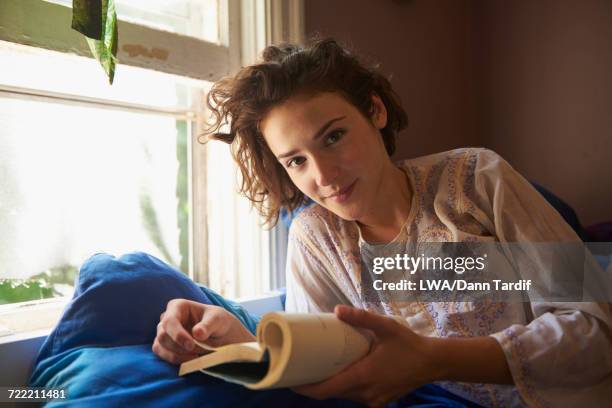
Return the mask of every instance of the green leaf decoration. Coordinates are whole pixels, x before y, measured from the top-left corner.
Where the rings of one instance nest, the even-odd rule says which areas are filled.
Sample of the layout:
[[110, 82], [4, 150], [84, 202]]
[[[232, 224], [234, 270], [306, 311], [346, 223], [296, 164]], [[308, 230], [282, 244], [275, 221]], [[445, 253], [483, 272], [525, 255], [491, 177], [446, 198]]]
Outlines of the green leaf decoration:
[[72, 28], [90, 38], [98, 40], [102, 38], [102, 10], [103, 4], [102, 0], [73, 0]]
[[72, 28], [86, 36], [86, 39], [93, 56], [99, 61], [107, 76], [111, 85], [113, 82], [117, 57], [118, 34], [116, 12], [114, 0], [73, 0]]

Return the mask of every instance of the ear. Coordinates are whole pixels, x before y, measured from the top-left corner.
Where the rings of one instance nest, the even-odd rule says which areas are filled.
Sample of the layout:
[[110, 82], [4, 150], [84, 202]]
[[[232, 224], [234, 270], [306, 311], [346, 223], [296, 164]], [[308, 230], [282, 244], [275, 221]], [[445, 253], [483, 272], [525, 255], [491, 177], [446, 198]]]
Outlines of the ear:
[[372, 96], [373, 111], [372, 118], [372, 123], [377, 129], [381, 129], [385, 127], [387, 123], [387, 111], [385, 106], [383, 102], [379, 96], [375, 92]]

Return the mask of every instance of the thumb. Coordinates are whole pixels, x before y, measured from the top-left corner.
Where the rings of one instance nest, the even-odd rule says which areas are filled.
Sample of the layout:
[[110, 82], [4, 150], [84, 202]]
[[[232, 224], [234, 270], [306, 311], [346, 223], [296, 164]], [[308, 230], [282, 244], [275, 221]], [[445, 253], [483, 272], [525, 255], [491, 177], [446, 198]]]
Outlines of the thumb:
[[198, 322], [197, 324], [193, 326], [192, 330], [192, 334], [194, 338], [195, 339], [201, 341], [199, 342], [206, 341], [210, 335], [210, 331], [206, 329], [205, 325], [201, 322]]
[[360, 328], [368, 329], [372, 331], [378, 336], [382, 336], [391, 335], [397, 332], [398, 327], [398, 323], [389, 317], [379, 315], [365, 310], [352, 307], [345, 305], [337, 305], [335, 308], [335, 315], [341, 320], [353, 326]]
[[192, 334], [196, 340], [202, 341], [213, 340], [212, 338], [219, 334], [220, 326], [222, 325], [222, 321], [221, 317], [218, 312], [214, 309], [205, 309], [205, 310], [201, 319], [198, 323], [193, 326], [192, 330]]

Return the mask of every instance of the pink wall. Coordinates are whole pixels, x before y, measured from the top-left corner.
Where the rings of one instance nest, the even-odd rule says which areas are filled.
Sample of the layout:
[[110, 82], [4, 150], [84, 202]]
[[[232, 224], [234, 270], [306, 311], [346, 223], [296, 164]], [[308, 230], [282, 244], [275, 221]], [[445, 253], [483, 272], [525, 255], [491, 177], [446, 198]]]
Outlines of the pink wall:
[[584, 224], [612, 219], [612, 0], [599, 0], [306, 0], [306, 27], [308, 33], [319, 32], [349, 43], [358, 51], [380, 61], [383, 72], [392, 75], [392, 83], [402, 98], [410, 119], [409, 128], [400, 135], [397, 158], [412, 157], [461, 146], [487, 146], [497, 151], [526, 177], [538, 182], [557, 194], [575, 208]]
[[439, 1], [343, 0], [305, 0], [305, 18], [307, 33], [319, 32], [351, 45], [357, 52], [369, 56], [379, 62], [384, 73], [392, 75], [392, 84], [401, 97], [409, 118], [409, 128], [400, 135], [396, 158], [420, 156], [431, 152], [451, 149], [459, 146], [480, 144], [476, 130], [476, 102], [472, 77], [474, 60], [472, 50], [472, 14], [471, 3], [453, 0]]
[[584, 224], [612, 219], [612, 2], [608, 0], [564, 0], [506, 1], [479, 1], [478, 14], [480, 29], [478, 63], [482, 85], [481, 114], [482, 132], [486, 144], [501, 154], [525, 176], [542, 184], [572, 205]]

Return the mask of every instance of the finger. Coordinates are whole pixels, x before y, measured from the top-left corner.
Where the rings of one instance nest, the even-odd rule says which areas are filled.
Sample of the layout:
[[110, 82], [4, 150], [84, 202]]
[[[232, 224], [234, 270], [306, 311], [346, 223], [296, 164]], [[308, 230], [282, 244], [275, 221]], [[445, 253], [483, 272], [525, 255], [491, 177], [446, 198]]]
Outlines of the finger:
[[191, 337], [187, 331], [179, 321], [175, 319], [169, 319], [165, 326], [166, 331], [168, 335], [174, 342], [180, 346], [186, 351], [192, 351], [195, 347], [195, 346]]
[[170, 363], [175, 364], [180, 364], [184, 362], [198, 357], [198, 355], [190, 353], [183, 354], [175, 353], [165, 348], [155, 339], [152, 349], [153, 352], [162, 359]]
[[164, 348], [174, 353], [182, 354], [191, 352], [181, 345], [177, 344], [164, 330], [160, 330], [156, 339], [160, 344]]
[[168, 317], [162, 321], [161, 324], [163, 328], [169, 337], [177, 344], [183, 347], [186, 351], [190, 351], [194, 349], [194, 343], [191, 336], [183, 326], [181, 322], [175, 317]]
[[220, 335], [221, 329], [223, 325], [223, 320], [221, 315], [216, 309], [207, 309], [204, 314], [200, 322], [197, 323], [192, 329], [192, 333], [195, 338], [200, 341], [207, 341], [207, 343], [213, 345], [216, 336]]
[[391, 335], [397, 332], [399, 325], [396, 321], [388, 317], [378, 315], [374, 313], [361, 309], [354, 308], [346, 305], [337, 305], [335, 308], [335, 315], [341, 320], [353, 326], [371, 330], [375, 332], [377, 336]]
[[358, 362], [331, 377], [321, 382], [312, 384], [308, 384], [292, 388], [295, 392], [317, 399], [324, 399], [332, 397], [339, 397], [353, 395], [357, 389], [363, 387], [363, 376], [361, 376], [361, 364]]
[[202, 305], [196, 302], [184, 299], [173, 299], [168, 302], [166, 311], [160, 316], [160, 321], [164, 328], [175, 342], [188, 350], [192, 350], [195, 346], [191, 336], [185, 327], [191, 328], [195, 322], [194, 319], [199, 319], [198, 312], [201, 316]]

